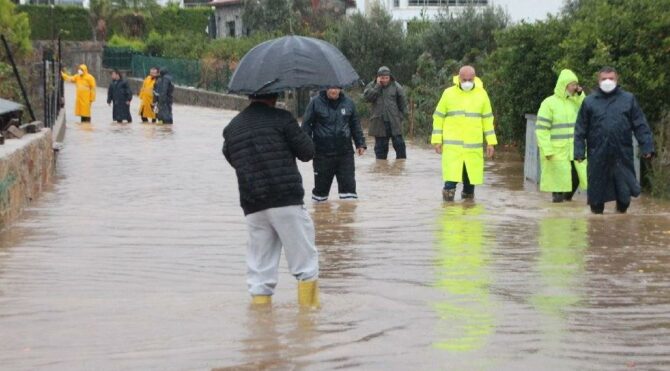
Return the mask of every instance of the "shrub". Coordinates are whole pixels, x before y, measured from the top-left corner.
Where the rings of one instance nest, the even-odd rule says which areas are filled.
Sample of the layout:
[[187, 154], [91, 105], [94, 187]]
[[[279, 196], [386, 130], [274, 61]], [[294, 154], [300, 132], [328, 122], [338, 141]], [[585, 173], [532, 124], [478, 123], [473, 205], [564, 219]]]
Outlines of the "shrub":
[[107, 47], [122, 48], [129, 49], [135, 52], [141, 53], [145, 51], [146, 47], [145, 43], [141, 39], [128, 38], [118, 35], [113, 35], [109, 40], [106, 45]]
[[89, 21], [89, 14], [87, 10], [81, 7], [69, 6], [54, 6], [54, 7], [43, 5], [21, 5], [16, 8], [21, 12], [27, 13], [30, 20], [31, 34], [32, 40], [48, 40], [57, 37], [59, 32], [63, 40], [83, 41], [92, 39], [92, 30]]

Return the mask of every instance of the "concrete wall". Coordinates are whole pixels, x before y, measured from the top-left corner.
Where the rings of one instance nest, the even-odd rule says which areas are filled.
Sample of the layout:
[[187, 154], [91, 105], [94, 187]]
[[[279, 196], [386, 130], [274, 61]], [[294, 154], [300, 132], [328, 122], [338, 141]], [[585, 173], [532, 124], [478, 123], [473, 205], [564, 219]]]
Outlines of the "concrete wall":
[[[206, 90], [175, 86], [174, 95], [174, 103], [180, 104], [234, 110], [240, 111], [247, 107], [248, 103], [248, 98], [241, 96], [212, 92]], [[110, 80], [111, 70], [104, 68], [102, 73], [98, 78], [98, 86], [107, 88], [109, 86]], [[136, 95], [139, 93], [143, 80], [138, 78], [126, 78], [132, 91]]]
[[26, 134], [22, 139], [6, 139], [4, 145], [0, 145], [0, 229], [5, 228], [20, 215], [23, 209], [39, 196], [46, 186], [51, 183], [54, 172], [54, 153], [52, 147], [52, 134], [50, 129], [43, 129], [37, 134]]
[[[102, 52], [104, 44], [100, 42], [84, 41], [80, 42], [72, 41], [63, 41], [61, 45], [63, 49], [62, 54], [63, 64], [71, 73], [75, 73], [79, 64], [86, 64], [91, 74], [97, 79], [102, 70]], [[57, 53], [57, 46], [51, 41], [34, 41], [33, 45], [40, 55], [42, 50], [49, 49]]]

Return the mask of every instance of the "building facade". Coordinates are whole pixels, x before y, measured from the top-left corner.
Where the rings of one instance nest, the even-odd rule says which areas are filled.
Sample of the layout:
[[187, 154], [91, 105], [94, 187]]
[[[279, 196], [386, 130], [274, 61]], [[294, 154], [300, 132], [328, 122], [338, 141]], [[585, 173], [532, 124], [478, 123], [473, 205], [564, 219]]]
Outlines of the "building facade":
[[244, 26], [242, 19], [243, 1], [241, 0], [212, 0], [209, 4], [214, 7], [215, 12], [216, 34], [216, 38], [235, 37], [247, 36], [248, 32]]
[[465, 9], [469, 6], [473, 6], [477, 8], [483, 8], [492, 5], [493, 0], [356, 0], [356, 9], [363, 14], [370, 10], [376, 3], [385, 8], [392, 16], [394, 20], [401, 21], [406, 29], [408, 22], [414, 19], [426, 18], [429, 19], [436, 17], [441, 12], [456, 13]]

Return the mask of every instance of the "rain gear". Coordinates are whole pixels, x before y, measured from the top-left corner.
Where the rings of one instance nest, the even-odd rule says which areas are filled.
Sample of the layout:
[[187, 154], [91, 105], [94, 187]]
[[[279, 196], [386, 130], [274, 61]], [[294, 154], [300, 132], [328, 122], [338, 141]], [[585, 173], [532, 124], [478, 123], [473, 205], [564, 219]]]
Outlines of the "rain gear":
[[483, 184], [484, 157], [483, 152], [483, 139], [485, 138], [488, 145], [497, 145], [497, 139], [493, 125], [494, 119], [489, 98], [482, 81], [476, 77], [473, 90], [467, 91], [461, 90], [459, 76], [454, 76], [453, 81], [454, 85], [445, 89], [433, 115], [433, 130], [431, 138], [431, 145], [442, 144], [442, 158], [443, 182], [462, 182], [463, 167], [465, 166], [471, 185]]
[[[572, 174], [571, 163], [574, 159], [574, 130], [576, 118], [584, 98], [583, 92], [570, 97], [566, 91], [567, 86], [573, 82], [578, 82], [578, 78], [575, 73], [565, 68], [560, 73], [552, 96], [547, 97], [542, 103], [537, 114], [536, 129], [537, 144], [540, 150], [540, 161], [541, 167], [540, 190], [544, 192], [572, 192]], [[587, 189], [586, 170], [586, 162], [574, 164], [579, 178], [581, 189]], [[547, 156], [552, 156], [548, 160]]]
[[153, 93], [154, 95], [154, 101], [157, 105], [157, 119], [165, 123], [173, 123], [172, 109], [174, 85], [172, 81], [172, 77], [166, 69], [161, 69], [160, 76], [156, 81]]
[[154, 101], [153, 93], [154, 87], [157, 79], [151, 76], [147, 76], [144, 81], [139, 93], [139, 97], [141, 101], [139, 109], [139, 115], [144, 118], [151, 119], [156, 119], [156, 114], [153, 109], [153, 99]]
[[629, 204], [631, 196], [637, 197], [641, 193], [641, 188], [636, 178], [634, 164], [634, 157], [632, 137], [634, 134], [639, 144], [640, 152], [644, 155], [653, 154], [655, 150], [649, 125], [634, 95], [618, 87], [613, 92], [605, 93], [599, 89], [586, 98], [579, 112], [575, 129], [574, 150], [575, 159], [588, 158], [588, 205], [600, 205], [615, 200], [623, 204]]
[[113, 121], [126, 121], [131, 122], [132, 120], [130, 113], [130, 105], [129, 103], [132, 99], [133, 94], [128, 85], [127, 81], [120, 79], [112, 81], [108, 89], [107, 103], [113, 103]]
[[390, 123], [391, 136], [398, 136], [403, 134], [403, 121], [404, 117], [407, 113], [407, 100], [405, 92], [402, 86], [391, 76], [391, 80], [387, 86], [383, 87], [375, 81], [370, 82], [366, 87], [363, 94], [366, 101], [372, 104], [372, 111], [368, 133], [372, 136], [379, 137], [388, 137], [387, 129], [384, 123], [385, 120]]
[[88, 69], [86, 65], [82, 64], [78, 67], [83, 71], [83, 75], [76, 74], [74, 75], [70, 75], [64, 72], [61, 72], [62, 78], [66, 81], [72, 82], [76, 84], [76, 92], [75, 115], [83, 117], [91, 117], [91, 104], [95, 101], [96, 95], [96, 80], [92, 75], [88, 73]]
[[357, 199], [356, 189], [354, 152], [352, 141], [357, 148], [366, 148], [365, 139], [359, 121], [354, 102], [342, 92], [336, 100], [328, 99], [326, 91], [322, 91], [311, 100], [303, 116], [302, 130], [314, 141], [316, 154], [313, 161], [315, 184], [311, 197], [316, 201], [327, 201], [334, 176], [337, 178], [339, 195], [341, 199]]

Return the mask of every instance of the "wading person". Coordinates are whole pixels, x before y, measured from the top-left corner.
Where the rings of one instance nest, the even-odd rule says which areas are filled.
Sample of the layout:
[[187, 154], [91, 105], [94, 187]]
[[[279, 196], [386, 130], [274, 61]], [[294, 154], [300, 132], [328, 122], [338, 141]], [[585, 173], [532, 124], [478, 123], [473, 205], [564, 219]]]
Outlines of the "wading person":
[[635, 174], [632, 136], [635, 135], [643, 158], [650, 159], [655, 153], [651, 132], [646, 119], [634, 95], [618, 86], [618, 75], [615, 69], [605, 66], [598, 72], [599, 88], [585, 99], [577, 118], [574, 143], [574, 158], [579, 161], [588, 159], [587, 171], [588, 181], [587, 197], [592, 213], [603, 214], [605, 202], [616, 201], [616, 210], [620, 213], [625, 213], [630, 205], [631, 196], [636, 197], [642, 192]]
[[433, 129], [431, 139], [431, 143], [437, 153], [442, 155], [442, 171], [444, 186], [442, 193], [444, 201], [449, 202], [454, 201], [457, 184], [463, 182], [462, 199], [474, 199], [475, 185], [483, 183], [484, 160], [483, 155], [483, 138], [487, 139], [486, 154], [488, 158], [492, 158], [494, 154], [494, 146], [497, 142], [493, 124], [494, 119], [489, 98], [481, 80], [476, 77], [475, 69], [471, 66], [464, 66], [459, 70], [459, 74], [453, 78], [454, 85], [445, 89], [433, 115]]
[[159, 121], [164, 124], [172, 124], [173, 122], [172, 109], [174, 85], [172, 81], [172, 77], [166, 69], [162, 68], [160, 70], [160, 76], [156, 81], [153, 92], [155, 109], [157, 110], [156, 116]]
[[386, 160], [389, 149], [389, 139], [391, 140], [395, 151], [397, 159], [406, 159], [406, 146], [402, 136], [403, 128], [403, 119], [407, 111], [407, 101], [403, 87], [394, 79], [389, 68], [385, 66], [381, 66], [378, 71], [376, 79], [367, 85], [364, 91], [364, 99], [373, 105], [368, 134], [375, 137], [375, 154], [377, 159]]
[[114, 69], [111, 74], [112, 81], [108, 89], [107, 101], [108, 105], [113, 105], [113, 120], [119, 123], [126, 121], [131, 124], [132, 120], [130, 113], [130, 103], [132, 99], [132, 92], [129, 87], [127, 81], [124, 80], [121, 74], [118, 70]]
[[342, 92], [341, 88], [333, 87], [321, 92], [311, 100], [304, 113], [302, 128], [313, 141], [315, 148], [315, 155], [313, 163], [315, 187], [312, 192], [312, 200], [319, 202], [327, 201], [333, 179], [337, 178], [339, 199], [357, 199], [355, 173], [354, 150], [352, 144], [352, 139], [359, 156], [363, 155], [367, 147], [355, 106], [352, 100]]
[[149, 74], [144, 80], [139, 94], [140, 101], [139, 114], [143, 122], [148, 122], [150, 119], [152, 122], [156, 122], [156, 114], [154, 111], [153, 104], [154, 98], [153, 93], [156, 80], [159, 75], [158, 67], [151, 67]]
[[537, 114], [536, 129], [536, 134], [540, 155], [541, 172], [540, 191], [545, 192], [552, 192], [552, 198], [553, 202], [571, 201], [581, 182], [582, 189], [586, 189], [586, 163], [577, 163], [574, 159], [574, 131], [577, 115], [584, 98], [581, 88], [578, 84], [578, 79], [575, 73], [566, 69], [560, 72], [553, 94], [543, 101]]
[[75, 115], [81, 117], [81, 122], [91, 122], [91, 104], [95, 101], [96, 95], [96, 80], [92, 75], [88, 73], [88, 69], [86, 65], [82, 64], [78, 68], [77, 75], [70, 75], [63, 71], [61, 73], [63, 80], [75, 83], [76, 87]]
[[237, 115], [223, 131], [224, 142], [223, 155], [236, 171], [242, 208], [245, 214], [249, 236], [247, 255], [247, 284], [254, 304], [270, 304], [278, 278], [278, 267], [283, 246], [291, 274], [298, 280], [298, 299], [301, 306], [318, 306], [318, 290], [317, 281], [319, 269], [318, 254], [315, 245], [315, 232], [313, 223], [303, 203], [304, 193], [301, 176], [297, 168], [296, 158], [304, 162], [311, 160], [314, 155], [314, 144], [289, 112], [275, 108], [277, 94], [250, 96], [251, 104]]

